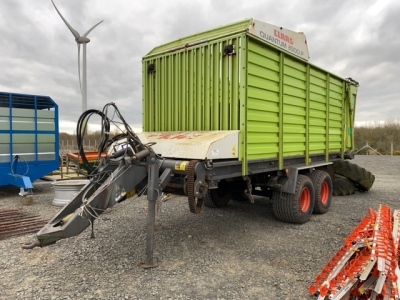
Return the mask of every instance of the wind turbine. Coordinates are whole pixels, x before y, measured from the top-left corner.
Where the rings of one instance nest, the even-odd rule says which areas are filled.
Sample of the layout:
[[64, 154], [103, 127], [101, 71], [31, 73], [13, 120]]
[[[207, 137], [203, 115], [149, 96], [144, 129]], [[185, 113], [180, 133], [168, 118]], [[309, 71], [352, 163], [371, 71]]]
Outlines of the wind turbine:
[[[87, 74], [86, 51], [86, 44], [90, 42], [90, 38], [87, 38], [88, 34], [98, 25], [103, 22], [103, 20], [99, 22], [92, 27], [81, 36], [66, 20], [59, 11], [53, 1], [51, 0], [57, 12], [68, 28], [74, 36], [77, 43], [78, 49], [78, 65], [79, 81], [82, 97], [82, 112], [87, 111]], [[80, 47], [81, 43], [83, 46], [83, 73], [82, 75], [83, 79], [81, 84], [80, 58]]]

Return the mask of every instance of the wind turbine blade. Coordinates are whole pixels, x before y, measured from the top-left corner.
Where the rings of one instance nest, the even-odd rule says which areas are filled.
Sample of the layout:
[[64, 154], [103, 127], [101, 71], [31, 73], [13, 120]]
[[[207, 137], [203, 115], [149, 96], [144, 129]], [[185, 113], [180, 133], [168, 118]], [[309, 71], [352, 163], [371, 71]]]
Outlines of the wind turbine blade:
[[86, 38], [91, 31], [97, 26], [105, 20], [103, 20], [99, 22], [95, 25], [82, 35], [82, 37], [85, 37]]
[[81, 93], [82, 95], [82, 89], [81, 78], [80, 63], [80, 43], [77, 43], [78, 49], [78, 70], [79, 78], [79, 82]]
[[53, 5], [61, 18], [69, 29], [76, 39], [78, 39], [80, 36], [80, 34], [74, 29], [72, 27], [66, 20], [59, 11], [53, 1], [54, 0], [51, 0], [53, 4]]

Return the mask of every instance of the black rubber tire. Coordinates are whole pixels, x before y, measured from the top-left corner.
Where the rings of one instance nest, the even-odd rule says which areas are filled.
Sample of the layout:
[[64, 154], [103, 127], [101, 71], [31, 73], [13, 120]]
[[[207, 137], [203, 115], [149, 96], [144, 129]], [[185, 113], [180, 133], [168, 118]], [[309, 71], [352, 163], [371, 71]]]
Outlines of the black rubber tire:
[[345, 177], [339, 175], [335, 175], [335, 179], [333, 181], [333, 195], [336, 196], [342, 196], [351, 195], [355, 193], [356, 191], [356, 187], [354, 183], [352, 181]]
[[204, 200], [204, 205], [211, 208], [222, 207], [227, 205], [231, 199], [231, 193], [229, 192], [224, 189], [219, 188], [217, 189], [212, 189], [208, 191]]
[[363, 168], [357, 165], [345, 160], [341, 160], [333, 162], [334, 173], [343, 176], [349, 179], [354, 182], [357, 188], [362, 191], [369, 191], [372, 186], [375, 180], [375, 176], [370, 172]]
[[315, 202], [314, 206], [313, 213], [319, 214], [323, 214], [328, 211], [331, 204], [332, 199], [332, 195], [333, 185], [332, 180], [330, 176], [326, 171], [316, 170], [309, 174], [309, 176], [314, 186], [315, 194]]
[[[310, 220], [313, 211], [315, 199], [315, 192], [314, 187], [310, 178], [299, 173], [296, 185], [295, 193], [293, 194], [274, 191], [272, 196], [273, 204], [273, 212], [276, 218], [282, 221], [287, 222], [301, 224], [305, 223]], [[308, 205], [302, 209], [303, 200], [308, 201]], [[302, 199], [304, 195], [305, 193], [305, 199]]]

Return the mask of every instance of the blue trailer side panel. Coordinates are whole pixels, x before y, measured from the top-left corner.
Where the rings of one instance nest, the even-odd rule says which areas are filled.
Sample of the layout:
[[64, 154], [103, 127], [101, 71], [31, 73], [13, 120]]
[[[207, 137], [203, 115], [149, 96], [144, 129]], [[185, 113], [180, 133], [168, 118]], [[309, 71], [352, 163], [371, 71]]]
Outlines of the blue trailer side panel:
[[23, 188], [32, 188], [32, 182], [59, 168], [59, 135], [58, 106], [50, 97], [46, 96], [30, 95], [0, 92], [0, 186], [14, 185]]

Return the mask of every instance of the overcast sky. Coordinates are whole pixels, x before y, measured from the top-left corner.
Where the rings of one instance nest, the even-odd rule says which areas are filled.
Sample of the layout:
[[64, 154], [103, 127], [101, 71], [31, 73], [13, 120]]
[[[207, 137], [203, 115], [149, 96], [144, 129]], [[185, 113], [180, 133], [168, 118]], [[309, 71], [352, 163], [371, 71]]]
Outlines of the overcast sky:
[[[99, 21], [105, 20], [88, 35], [91, 40], [87, 47], [88, 67], [88, 108], [102, 109], [107, 102], [116, 102], [126, 119], [134, 127], [141, 127], [142, 102], [141, 87], [141, 58], [156, 46], [201, 31], [253, 17], [259, 20], [306, 34], [310, 55], [310, 62], [343, 77], [351, 77], [360, 82], [356, 115], [356, 122], [374, 122], [400, 119], [400, 37], [400, 0], [340, 0], [288, 0], [284, 1], [274, 0], [200, 0], [148, 0], [144, 1], [120, 0], [54, 0], [57, 7], [73, 28], [82, 34]], [[78, 78], [77, 47], [74, 38], [56, 12], [50, 0], [0, 0], [0, 91], [32, 94], [47, 95], [54, 99], [59, 106], [60, 118], [60, 131], [74, 131], [76, 122], [81, 114], [81, 97]]]

